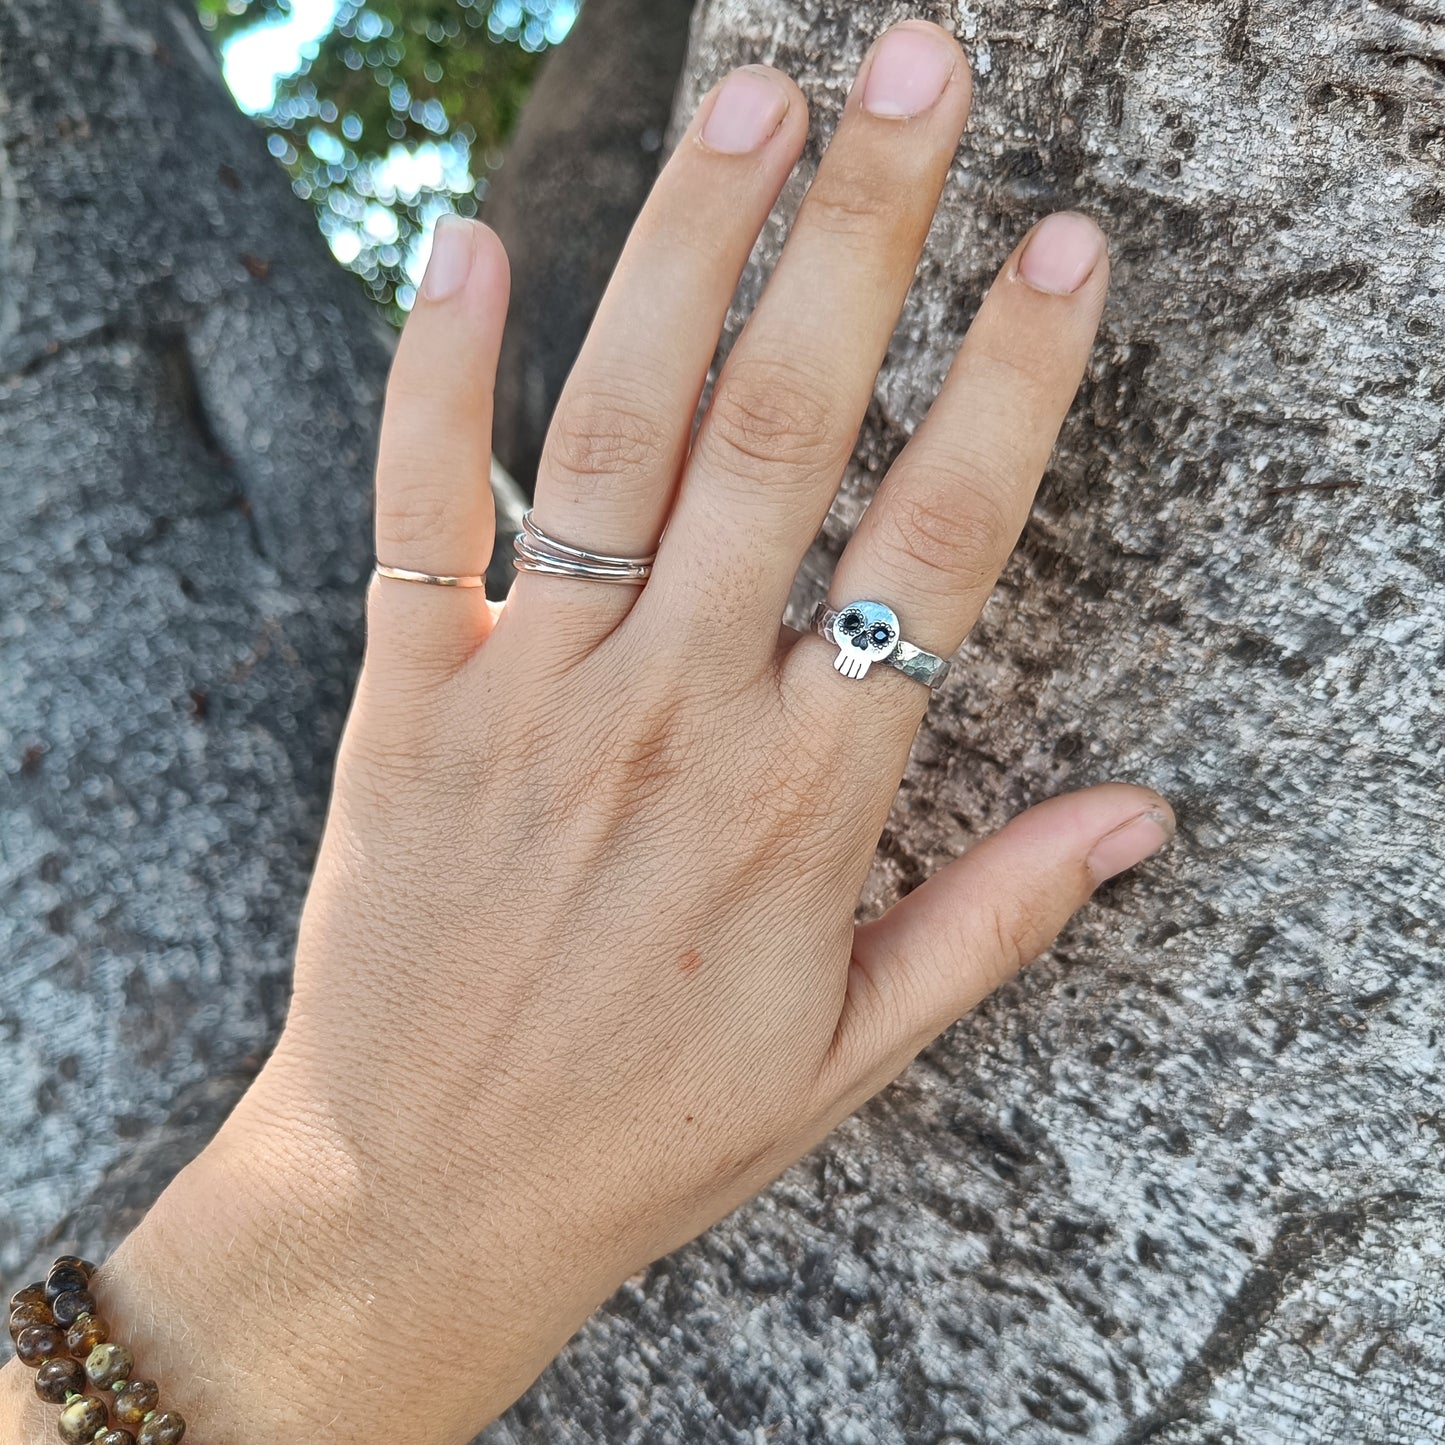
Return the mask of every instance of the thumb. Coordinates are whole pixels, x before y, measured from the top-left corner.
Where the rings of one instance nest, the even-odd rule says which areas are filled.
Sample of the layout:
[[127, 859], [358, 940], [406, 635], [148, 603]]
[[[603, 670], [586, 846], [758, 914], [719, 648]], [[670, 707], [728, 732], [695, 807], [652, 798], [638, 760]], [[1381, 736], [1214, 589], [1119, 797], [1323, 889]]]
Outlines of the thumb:
[[1142, 862], [1170, 843], [1175, 831], [1174, 811], [1157, 793], [1131, 786], [1112, 784], [1054, 798], [1025, 812], [925, 882], [876, 921], [858, 928], [845, 1003], [830, 1063], [837, 1091], [850, 1097], [850, 1109], [895, 1077], [922, 1047], [1048, 947], [1065, 924], [1102, 882]]

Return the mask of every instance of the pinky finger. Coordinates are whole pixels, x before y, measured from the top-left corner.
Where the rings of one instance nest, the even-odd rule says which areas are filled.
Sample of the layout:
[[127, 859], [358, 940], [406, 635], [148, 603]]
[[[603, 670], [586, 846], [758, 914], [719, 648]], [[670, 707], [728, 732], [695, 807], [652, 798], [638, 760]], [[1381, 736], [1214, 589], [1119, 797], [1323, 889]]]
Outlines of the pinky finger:
[[[509, 292], [509, 268], [503, 245], [489, 227], [446, 216], [438, 224], [427, 270], [400, 342], [388, 386], [376, 480], [376, 545], [378, 563], [413, 573], [468, 578], [484, 575], [494, 546], [494, 507], [490, 484], [494, 386]], [[453, 672], [489, 633], [494, 614], [481, 587], [446, 587], [379, 576], [372, 583], [369, 644], [372, 663]]]

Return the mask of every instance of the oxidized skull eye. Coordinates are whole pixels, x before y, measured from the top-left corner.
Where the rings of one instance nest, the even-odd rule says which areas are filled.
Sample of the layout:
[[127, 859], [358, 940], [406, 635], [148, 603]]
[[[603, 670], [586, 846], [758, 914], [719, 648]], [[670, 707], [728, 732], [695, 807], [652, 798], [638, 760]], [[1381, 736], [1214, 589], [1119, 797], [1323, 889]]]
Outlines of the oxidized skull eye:
[[862, 678], [874, 664], [887, 661], [899, 645], [900, 627], [896, 614], [884, 604], [873, 601], [858, 601], [850, 604], [835, 614], [827, 635], [839, 648], [839, 656], [834, 663], [835, 670], [851, 678]]

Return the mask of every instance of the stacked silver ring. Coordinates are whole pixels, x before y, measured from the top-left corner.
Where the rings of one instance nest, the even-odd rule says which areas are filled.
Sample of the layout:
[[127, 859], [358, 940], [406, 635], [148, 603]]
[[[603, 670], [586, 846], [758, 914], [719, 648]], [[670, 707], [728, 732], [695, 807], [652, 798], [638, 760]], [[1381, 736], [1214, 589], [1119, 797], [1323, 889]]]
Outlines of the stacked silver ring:
[[534, 520], [530, 509], [521, 516], [523, 530], [514, 539], [514, 566], [517, 571], [636, 586], [645, 584], [652, 572], [657, 552], [641, 557], [627, 557], [604, 554], [566, 544], [546, 533]]

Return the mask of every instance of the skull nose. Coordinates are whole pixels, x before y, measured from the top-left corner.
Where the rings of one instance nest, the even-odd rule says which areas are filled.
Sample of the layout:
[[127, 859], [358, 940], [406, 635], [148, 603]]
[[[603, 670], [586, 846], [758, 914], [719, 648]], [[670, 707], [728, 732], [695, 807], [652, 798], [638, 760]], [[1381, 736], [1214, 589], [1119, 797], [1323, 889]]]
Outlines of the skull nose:
[[868, 650], [870, 643], [870, 638], [866, 631], [861, 631], [852, 637], [852, 645], [860, 650]]

